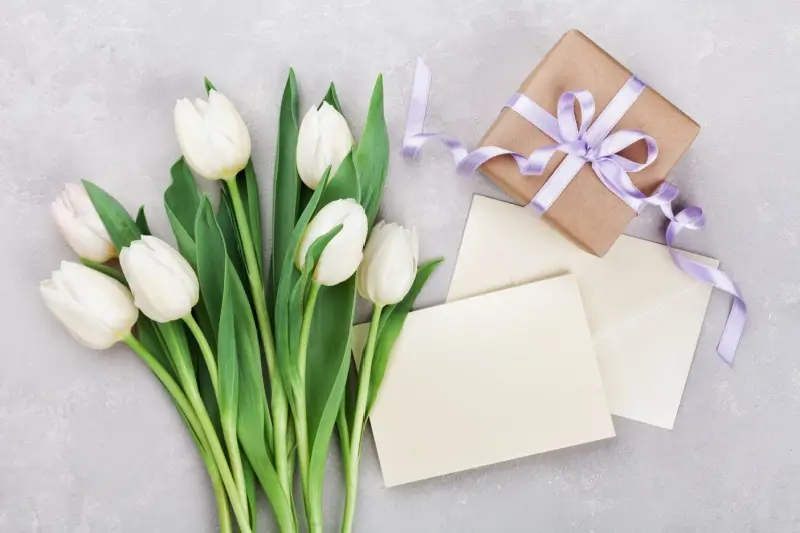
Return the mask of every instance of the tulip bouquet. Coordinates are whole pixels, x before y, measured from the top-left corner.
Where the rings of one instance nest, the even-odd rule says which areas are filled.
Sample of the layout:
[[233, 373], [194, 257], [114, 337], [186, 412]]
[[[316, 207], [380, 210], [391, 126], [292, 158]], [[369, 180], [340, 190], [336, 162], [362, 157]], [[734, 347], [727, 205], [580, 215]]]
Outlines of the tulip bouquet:
[[[52, 205], [53, 218], [81, 262], [66, 262], [39, 288], [47, 306], [78, 341], [91, 348], [104, 349], [123, 341], [144, 361], [169, 394], [190, 432], [210, 477], [217, 502], [221, 533], [233, 532], [232, 514], [240, 532], [256, 531], [255, 493], [259, 485], [269, 500], [280, 532], [298, 531], [304, 515], [309, 532], [322, 532], [322, 490], [325, 461], [334, 430], [338, 431], [345, 471], [346, 495], [342, 532], [352, 531], [362, 439], [393, 346], [416, 297], [439, 261], [418, 266], [417, 234], [396, 224], [374, 224], [388, 168], [388, 140], [383, 109], [382, 79], [375, 85], [363, 134], [357, 143], [344, 119], [333, 84], [321, 105], [312, 106], [300, 122], [295, 74], [291, 71], [282, 98], [274, 175], [271, 259], [263, 250], [259, 185], [251, 159], [251, 140], [246, 124], [231, 102], [206, 79], [207, 100], [178, 100], [173, 117], [182, 156], [171, 169], [172, 180], [164, 195], [165, 208], [177, 249], [151, 233], [143, 208], [132, 218], [120, 203], [94, 183], [68, 184]], [[358, 376], [351, 374], [351, 333], [357, 293], [374, 303], [372, 321]], [[220, 182], [220, 199], [216, 207], [198, 188], [195, 176]], [[292, 496], [297, 471], [302, 491], [302, 515]]]

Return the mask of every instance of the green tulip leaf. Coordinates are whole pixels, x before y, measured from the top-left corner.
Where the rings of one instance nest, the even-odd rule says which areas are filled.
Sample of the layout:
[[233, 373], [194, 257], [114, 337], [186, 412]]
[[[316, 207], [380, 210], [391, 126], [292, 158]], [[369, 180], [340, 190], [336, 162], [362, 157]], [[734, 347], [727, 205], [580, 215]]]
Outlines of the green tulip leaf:
[[[255, 371], [257, 376], [261, 377], [260, 354], [255, 333], [255, 328], [246, 293], [229, 257], [225, 240], [221, 228], [214, 216], [210, 201], [205, 196], [200, 204], [195, 224], [197, 274], [201, 290], [201, 300], [195, 308], [195, 314], [206, 336], [212, 343], [215, 338], [218, 344], [222, 342], [221, 331], [223, 300], [226, 283], [230, 285], [235, 312], [236, 335], [249, 335], [256, 339], [254, 349], [252, 343], [245, 346], [236, 345], [240, 359], [247, 357], [248, 361], [238, 363], [243, 367], [254, 356], [258, 362], [258, 367]], [[204, 365], [198, 365], [198, 379], [205, 399], [215, 403], [209, 375]], [[262, 434], [264, 430], [263, 421], [264, 397], [260, 405], [254, 406], [262, 411], [258, 418]], [[239, 390], [249, 393], [245, 387], [250, 384], [248, 376], [246, 383], [237, 383]], [[243, 295], [245, 303], [244, 314], [241, 308], [240, 301]], [[210, 324], [210, 332], [207, 332], [203, 322]], [[244, 407], [239, 407], [238, 417], [242, 416]], [[259, 379], [263, 391], [263, 381]], [[228, 423], [233, 423], [229, 418]]]
[[[223, 438], [221, 423], [221, 417], [219, 405], [216, 393], [208, 369], [203, 361], [201, 352], [192, 338], [189, 338], [189, 348], [196, 374], [196, 379], [203, 403], [211, 421], [219, 438]], [[206, 334], [208, 342], [215, 342], [211, 336]]]
[[361, 188], [362, 195], [361, 202], [365, 209], [371, 227], [375, 220], [380, 204], [380, 200], [385, 184], [388, 173], [389, 163], [389, 140], [384, 111], [383, 77], [379, 76], [375, 84], [363, 133], [356, 149], [354, 160]]
[[254, 446], [253, 441], [243, 438], [242, 430], [240, 425], [239, 432], [239, 439], [248, 461], [268, 499], [273, 509], [275, 519], [279, 526], [279, 531], [297, 531], [291, 501], [284, 492], [275, 469], [262, 443]]
[[[291, 504], [280, 483], [271, 456], [270, 444], [273, 439], [273, 427], [268, 407], [261, 360], [261, 355], [257, 330], [247, 293], [230, 260], [225, 267], [227, 285], [235, 323], [235, 346], [238, 356], [238, 408], [237, 431], [239, 441], [247, 459], [272, 506], [282, 531], [292, 531], [294, 521]], [[222, 388], [222, 362], [220, 362], [220, 388]]]
[[[190, 264], [196, 272], [197, 267], [196, 258], [197, 254], [196, 249], [196, 245], [193, 237], [187, 228], [182, 225], [177, 216], [167, 204], [165, 208], [169, 222], [176, 240], [177, 247], [181, 254]], [[194, 229], [192, 225], [192, 234]]]
[[267, 414], [267, 403], [262, 374], [261, 360], [256, 328], [247, 294], [231, 263], [223, 252], [225, 278], [222, 308], [220, 317], [218, 358], [220, 378], [220, 402], [223, 424], [235, 424], [238, 440], [258, 480], [268, 497], [282, 531], [294, 530], [294, 519], [290, 502], [282, 488], [268, 451], [266, 424]]
[[301, 184], [296, 165], [296, 151], [299, 127], [298, 108], [298, 91], [294, 71], [290, 70], [282, 97], [279, 120], [278, 138], [275, 159], [273, 194], [273, 227], [272, 242], [273, 248], [270, 281], [267, 285], [271, 310], [273, 308], [285, 257], [287, 253], [299, 212], [299, 199]]
[[369, 392], [367, 404], [367, 416], [368, 416], [377, 397], [388, 366], [393, 347], [401, 332], [407, 317], [417, 297], [430, 277], [442, 262], [442, 258], [422, 264], [419, 268], [417, 274], [410, 290], [403, 300], [396, 305], [387, 307], [383, 313], [379, 325], [378, 336], [370, 379]]
[[217, 220], [224, 239], [227, 253], [229, 258], [233, 264], [240, 279], [247, 279], [247, 275], [238, 227], [235, 218], [232, 202], [229, 194], [226, 188], [222, 188], [220, 196], [220, 200], [217, 213]]
[[165, 191], [164, 196], [165, 210], [179, 250], [196, 271], [197, 268], [197, 252], [194, 237], [195, 221], [202, 196], [191, 171], [184, 159], [180, 158], [171, 168], [172, 183]]
[[[314, 412], [309, 405], [309, 432], [313, 436], [309, 470], [309, 500], [319, 507], [322, 503], [325, 467], [329, 447], [347, 382], [350, 359], [350, 332], [352, 324], [352, 317], [355, 311], [355, 277], [337, 286], [341, 289], [337, 293], [325, 295], [329, 302], [335, 302], [340, 312], [346, 317], [350, 317], [349, 326], [346, 333], [327, 324], [313, 327], [312, 340], [316, 335], [317, 341], [312, 341], [311, 346], [317, 346], [317, 351], [321, 350], [321, 335], [330, 334], [332, 349], [327, 361], [327, 369], [332, 373], [327, 376], [330, 392], [324, 404], [320, 401], [316, 403], [323, 408], [320, 412]], [[319, 383], [323, 381], [318, 377], [314, 380], [309, 379], [307, 383], [307, 391], [312, 391], [315, 382]], [[341, 346], [345, 357], [337, 357]], [[315, 368], [315, 373], [321, 377], [321, 368]], [[310, 400], [323, 395], [310, 395]], [[316, 311], [315, 322], [319, 322]], [[309, 353], [309, 361], [313, 354]]]
[[123, 248], [129, 246], [132, 242], [141, 238], [141, 232], [132, 217], [117, 200], [101, 188], [89, 181], [82, 180], [84, 187], [95, 209], [108, 232], [112, 242], [118, 253]]
[[330, 203], [337, 200], [350, 198], [361, 204], [361, 190], [360, 185], [354, 164], [352, 150], [346, 156], [341, 163], [335, 175], [331, 178], [324, 195], [320, 201], [318, 210]]
[[[228, 454], [228, 461], [235, 473], [241, 468], [243, 474], [243, 468], [238, 433], [239, 387], [239, 368], [237, 338], [237, 325], [231, 291], [231, 273], [233, 268], [223, 252], [222, 259], [224, 266], [224, 282], [222, 303], [218, 331], [217, 356], [217, 365], [219, 377], [218, 398], [222, 431]], [[246, 492], [246, 487], [241, 488]]]
[[316, 446], [318, 438], [324, 439], [326, 431], [331, 431], [336, 418], [326, 419], [325, 414], [330, 403], [334, 403], [337, 410], [344, 391], [343, 384], [336, 384], [343, 361], [349, 362], [350, 329], [352, 325], [355, 308], [355, 281], [354, 277], [336, 286], [321, 288], [317, 299], [308, 350], [307, 389], [308, 422], [310, 439]]
[[293, 524], [293, 519], [290, 503], [283, 491], [272, 461], [270, 445], [272, 441], [273, 427], [268, 409], [258, 334], [248, 294], [231, 258], [238, 254], [228, 252], [222, 229], [215, 219], [209, 202], [204, 198], [198, 213], [195, 235], [197, 239], [198, 261], [198, 276], [211, 320], [219, 316], [218, 338], [218, 359], [223, 423], [235, 424], [238, 439], [250, 465], [273, 506], [276, 516], [283, 526]]
[[193, 310], [193, 315], [204, 334], [212, 345], [216, 340], [216, 325], [212, 324], [211, 318], [208, 313], [206, 305], [204, 301], [203, 294], [201, 293], [198, 303]]
[[214, 332], [217, 333], [221, 318], [222, 301], [226, 278], [225, 268], [228, 260], [226, 251], [226, 247], [222, 232], [214, 216], [210, 202], [206, 196], [200, 204], [194, 226], [194, 234], [196, 239], [197, 267], [197, 273], [204, 305]]
[[260, 448], [270, 456], [273, 431], [271, 416], [268, 408], [258, 333], [252, 310], [244, 284], [233, 269], [229, 261], [228, 272], [236, 320], [237, 347], [239, 355], [240, 380], [239, 401], [239, 418], [238, 423], [240, 440], [248, 443], [248, 449]]
[[327, 102], [329, 104], [341, 114], [343, 114], [341, 106], [336, 89], [334, 83], [331, 83], [325, 97], [324, 96], [323, 102]]
[[349, 448], [351, 440], [350, 432], [354, 422], [358, 388], [358, 372], [354, 358], [350, 363], [350, 369], [348, 373], [344, 394], [337, 417], [336, 426], [339, 433], [341, 452], [343, 457], [349, 457]]
[[144, 206], [140, 206], [135, 219], [135, 223], [143, 235], [152, 235], [146, 216]]
[[224, 434], [236, 433], [237, 429], [239, 398], [239, 366], [238, 362], [236, 320], [232, 295], [231, 268], [223, 252], [222, 258], [223, 264], [223, 287], [218, 329], [217, 358], [219, 381], [218, 399], [223, 430]]
[[213, 83], [210, 81], [208, 77], [204, 77], [204, 85], [207, 95], [213, 90], [217, 90]]
[[247, 459], [242, 458], [246, 492], [250, 515], [250, 530], [255, 533], [257, 531], [258, 517], [257, 498], [256, 494], [257, 486], [257, 479], [251, 465]]
[[164, 201], [165, 205], [186, 232], [190, 238], [194, 240], [194, 226], [199, 206], [203, 197], [190, 168], [182, 156], [173, 165], [170, 170], [172, 181], [164, 194]]
[[239, 359], [239, 406], [237, 427], [239, 441], [245, 454], [272, 506], [281, 531], [295, 531], [293, 513], [290, 499], [284, 492], [274, 466], [270, 444], [273, 440], [273, 426], [267, 404], [267, 399], [263, 376], [262, 361], [257, 330], [252, 311], [245, 288], [229, 261], [227, 271], [236, 321], [236, 343]]

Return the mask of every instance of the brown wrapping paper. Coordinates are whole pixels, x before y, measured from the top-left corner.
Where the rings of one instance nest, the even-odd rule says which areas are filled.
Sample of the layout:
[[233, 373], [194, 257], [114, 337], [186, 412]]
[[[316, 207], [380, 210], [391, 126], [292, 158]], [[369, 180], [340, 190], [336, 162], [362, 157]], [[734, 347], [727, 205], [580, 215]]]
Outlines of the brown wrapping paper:
[[[524, 82], [519, 90], [555, 116], [559, 96], [565, 91], [587, 89], [594, 95], [598, 116], [632, 74], [581, 32], [572, 29], [559, 41]], [[588, 164], [584, 166], [545, 215], [545, 219], [581, 247], [598, 256], [604, 255], [636, 215], [634, 211], [604, 186]], [[658, 159], [643, 171], [629, 174], [633, 183], [646, 194], [654, 192], [689, 147], [700, 131], [699, 125], [654, 90], [648, 87], [624, 116], [614, 130], [625, 129], [643, 130], [656, 139], [659, 149]], [[497, 146], [525, 154], [553, 144], [553, 140], [512, 110], [504, 109], [481, 141], [481, 146]], [[484, 164], [480, 169], [514, 199], [525, 204], [530, 202], [564, 158], [564, 154], [558, 153], [550, 162], [543, 176], [523, 176], [511, 156], [495, 158]], [[645, 161], [646, 149], [642, 141], [621, 154], [637, 161]]]

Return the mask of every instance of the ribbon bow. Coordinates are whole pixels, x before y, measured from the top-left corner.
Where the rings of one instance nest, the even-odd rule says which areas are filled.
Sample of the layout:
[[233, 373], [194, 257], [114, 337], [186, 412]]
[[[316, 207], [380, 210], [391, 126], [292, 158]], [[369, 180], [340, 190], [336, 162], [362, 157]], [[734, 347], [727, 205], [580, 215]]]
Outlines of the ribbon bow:
[[[523, 94], [514, 94], [506, 105], [554, 140], [555, 144], [535, 151], [529, 156], [494, 146], [485, 146], [470, 152], [457, 138], [441, 133], [424, 133], [424, 126], [432, 73], [419, 58], [414, 79], [403, 141], [402, 155], [407, 158], [415, 158], [424, 144], [435, 138], [451, 150], [459, 174], [472, 175], [488, 160], [501, 156], [512, 156], [523, 175], [542, 175], [550, 159], [558, 152], [567, 153], [566, 157], [529, 204], [540, 214], [547, 212], [584, 164], [589, 164], [605, 186], [638, 213], [647, 205], [657, 205], [670, 221], [665, 238], [671, 256], [678, 267], [689, 275], [733, 296], [734, 301], [718, 347], [718, 354], [731, 365], [747, 319], [747, 306], [732, 280], [721, 271], [689, 259], [673, 248], [674, 240], [682, 229], [701, 230], [705, 225], [705, 216], [698, 206], [690, 206], [675, 214], [671, 204], [679, 196], [679, 188], [665, 181], [653, 195], [647, 196], [634, 185], [628, 174], [645, 169], [657, 159], [658, 149], [655, 139], [640, 130], [623, 130], [610, 133], [646, 87], [644, 83], [632, 76], [595, 120], [595, 102], [591, 93], [585, 90], [564, 92], [559, 99], [556, 118]], [[640, 141], [646, 142], [647, 156], [643, 164], [619, 155], [625, 149]], [[580, 110], [580, 121], [575, 114], [576, 101]]]
[[[594, 123], [595, 103], [593, 95], [587, 91], [569, 91], [562, 94], [557, 104], [557, 120], [525, 95], [515, 94], [507, 105], [552, 138], [557, 144], [536, 151], [525, 161], [525, 175], [541, 175], [553, 155], [559, 151], [568, 154], [568, 159], [557, 170], [531, 205], [543, 214], [550, 207], [583, 164], [588, 163], [607, 188], [628, 204], [638, 213], [643, 207], [643, 202], [624, 192], [636, 189], [627, 174], [631, 172], [637, 172], [651, 165], [659, 155], [656, 140], [640, 130], [622, 130], [609, 135], [611, 130], [645, 88], [644, 84], [633, 76]], [[620, 155], [621, 151], [641, 141], [646, 142], [647, 156], [643, 164]], [[580, 108], [580, 122], [575, 115], [575, 102]]]

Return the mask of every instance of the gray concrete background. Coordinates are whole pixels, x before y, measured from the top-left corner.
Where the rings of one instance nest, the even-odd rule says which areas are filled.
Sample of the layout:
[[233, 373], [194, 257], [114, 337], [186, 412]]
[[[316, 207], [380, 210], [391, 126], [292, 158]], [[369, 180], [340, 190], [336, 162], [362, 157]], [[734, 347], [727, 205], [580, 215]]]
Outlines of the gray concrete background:
[[[358, 529], [367, 532], [495, 532], [540, 531], [612, 533], [669, 532], [789, 533], [800, 530], [800, 361], [800, 181], [798, 173], [800, 6], [795, 0], [662, 0], [536, 0], [272, 1], [4, 0], [0, 12], [0, 213], [2, 255], [0, 283], [0, 532], [212, 532], [216, 527], [214, 500], [193, 445], [158, 384], [126, 348], [94, 353], [74, 343], [46, 311], [37, 294], [37, 283], [70, 254], [48, 217], [48, 205], [65, 181], [86, 177], [107, 188], [132, 209], [144, 202], [156, 229], [167, 233], [160, 198], [178, 150], [172, 129], [172, 107], [177, 96], [200, 96], [206, 74], [237, 103], [250, 125], [265, 199], [269, 199], [278, 102], [289, 64], [296, 67], [305, 107], [322, 96], [333, 78], [354, 129], [360, 132], [374, 76], [385, 73], [387, 112], [394, 148], [398, 147], [415, 58], [424, 55], [435, 75], [430, 122], [474, 143], [521, 80], [564, 31], [577, 26], [700, 122], [705, 130], [673, 176], [688, 199], [705, 207], [711, 224], [703, 234], [681, 236], [683, 247], [718, 257], [746, 294], [752, 316], [733, 371], [718, 360], [714, 349], [730, 303], [724, 295], [714, 294], [675, 430], [670, 432], [617, 418], [617, 439], [388, 490], [383, 488], [371, 439], [364, 454]], [[431, 148], [421, 164], [407, 164], [395, 155], [383, 206], [385, 216], [420, 229], [423, 256], [444, 255], [448, 260], [422, 296], [423, 306], [444, 300], [471, 197], [475, 192], [502, 197], [486, 180], [456, 178], [447, 153]], [[332, 457], [326, 495], [328, 529], [335, 531], [341, 502], [338, 462]], [[662, 241], [663, 220], [652, 210], [633, 223], [628, 233]]]

